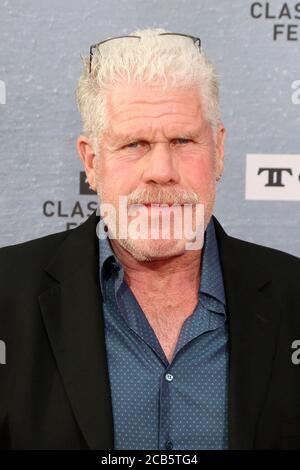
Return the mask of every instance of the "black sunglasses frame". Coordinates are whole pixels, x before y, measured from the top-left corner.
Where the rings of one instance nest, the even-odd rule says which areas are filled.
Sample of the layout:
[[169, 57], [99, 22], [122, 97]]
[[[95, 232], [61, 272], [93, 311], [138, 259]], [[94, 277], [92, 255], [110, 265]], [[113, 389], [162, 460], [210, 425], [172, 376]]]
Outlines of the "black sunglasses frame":
[[[131, 36], [119, 36], [107, 39], [100, 42], [96, 44], [90, 46], [90, 50], [89, 69], [89, 73], [91, 73], [91, 69], [93, 53], [93, 50], [99, 47], [100, 45], [112, 40], [116, 39], [127, 38], [135, 38], [142, 39], [140, 38], [142, 37], [133, 35]], [[158, 35], [169, 35], [180, 36], [190, 38], [193, 40], [195, 45], [198, 43], [199, 50], [201, 53], [201, 42], [200, 38], [185, 34], [179, 33], [170, 33], [166, 32], [168, 33], [161, 33]]]

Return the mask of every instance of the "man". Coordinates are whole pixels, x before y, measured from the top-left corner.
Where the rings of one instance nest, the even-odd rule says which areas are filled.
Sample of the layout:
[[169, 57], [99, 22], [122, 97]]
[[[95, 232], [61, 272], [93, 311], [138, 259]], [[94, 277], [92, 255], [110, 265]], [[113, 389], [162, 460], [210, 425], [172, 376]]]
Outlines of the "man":
[[[78, 138], [77, 146], [90, 186], [98, 193], [101, 219], [96, 211], [79, 227], [0, 250], [1, 296], [0, 332], [6, 347], [6, 364], [1, 366], [0, 409], [0, 443], [3, 448], [84, 449], [261, 449], [300, 448], [300, 376], [296, 349], [300, 336], [299, 259], [288, 254], [228, 236], [213, 214], [216, 184], [223, 172], [225, 128], [220, 120], [217, 76], [213, 66], [202, 50], [199, 39], [158, 29], [135, 31], [130, 37], [111, 39], [92, 47], [90, 56], [84, 60], [84, 70], [78, 86], [77, 96], [85, 133]], [[181, 214], [191, 206], [195, 242], [201, 222], [197, 217], [197, 207], [202, 206], [202, 244], [187, 248], [190, 237], [162, 236], [161, 225], [157, 237], [151, 237], [146, 222], [155, 220], [151, 210], [155, 203], [159, 221], [165, 220], [172, 205], [174, 223], [176, 206]], [[141, 220], [147, 236], [139, 239], [132, 230], [124, 238], [119, 234], [125, 224], [120, 214], [120, 196], [126, 197], [126, 223], [134, 222], [140, 213], [130, 211], [136, 206], [145, 208]]]

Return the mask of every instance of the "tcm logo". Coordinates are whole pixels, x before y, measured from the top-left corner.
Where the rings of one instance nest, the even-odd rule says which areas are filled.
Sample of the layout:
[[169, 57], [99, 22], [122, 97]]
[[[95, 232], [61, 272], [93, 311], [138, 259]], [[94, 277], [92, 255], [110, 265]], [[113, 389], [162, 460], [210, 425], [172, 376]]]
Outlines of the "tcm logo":
[[246, 181], [245, 196], [247, 200], [287, 200], [300, 201], [300, 155], [248, 154], [246, 157]]
[[271, 23], [273, 27], [273, 41], [277, 41], [279, 39], [283, 39], [287, 41], [298, 41], [300, 37], [300, 30], [298, 22], [300, 18], [300, 3], [295, 1], [285, 2], [256, 1], [251, 3], [250, 8], [250, 14], [252, 18], [259, 21], [264, 20], [269, 24]]
[[81, 171], [80, 174], [80, 194], [84, 195], [88, 195], [93, 194], [93, 195], [97, 194], [89, 185], [87, 180], [86, 173], [83, 171]]

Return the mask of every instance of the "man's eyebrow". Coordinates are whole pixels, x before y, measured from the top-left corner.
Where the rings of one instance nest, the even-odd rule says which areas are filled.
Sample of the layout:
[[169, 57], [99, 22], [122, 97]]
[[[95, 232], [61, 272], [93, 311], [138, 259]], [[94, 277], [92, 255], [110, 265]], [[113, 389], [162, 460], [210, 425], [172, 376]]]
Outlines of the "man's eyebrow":
[[[121, 134], [109, 133], [108, 138], [113, 145], [120, 145], [125, 144], [129, 142], [141, 141], [142, 140], [148, 141], [148, 138], [141, 132], [134, 132], [130, 134]], [[180, 130], [172, 132], [172, 136], [170, 139], [178, 138], [182, 138], [193, 139], [197, 137], [201, 134], [201, 129], [196, 130], [184, 130], [180, 131]]]
[[188, 130], [180, 132], [178, 132], [178, 137], [185, 138], [193, 139], [201, 135], [201, 129], [197, 129], [199, 130]]
[[117, 144], [119, 145], [136, 140], [141, 140], [141, 137], [138, 137], [137, 134], [111, 134], [110, 136], [109, 134], [109, 139], [113, 144]]

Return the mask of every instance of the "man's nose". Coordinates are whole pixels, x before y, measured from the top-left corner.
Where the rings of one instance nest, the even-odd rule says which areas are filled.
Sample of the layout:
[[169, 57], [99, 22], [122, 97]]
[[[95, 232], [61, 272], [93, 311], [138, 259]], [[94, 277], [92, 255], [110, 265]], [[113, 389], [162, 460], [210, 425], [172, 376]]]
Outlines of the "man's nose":
[[143, 182], [148, 183], [153, 183], [165, 184], [170, 182], [177, 183], [179, 182], [179, 174], [175, 166], [174, 155], [173, 155], [169, 145], [167, 142], [158, 142], [153, 145], [151, 149], [144, 158]]

